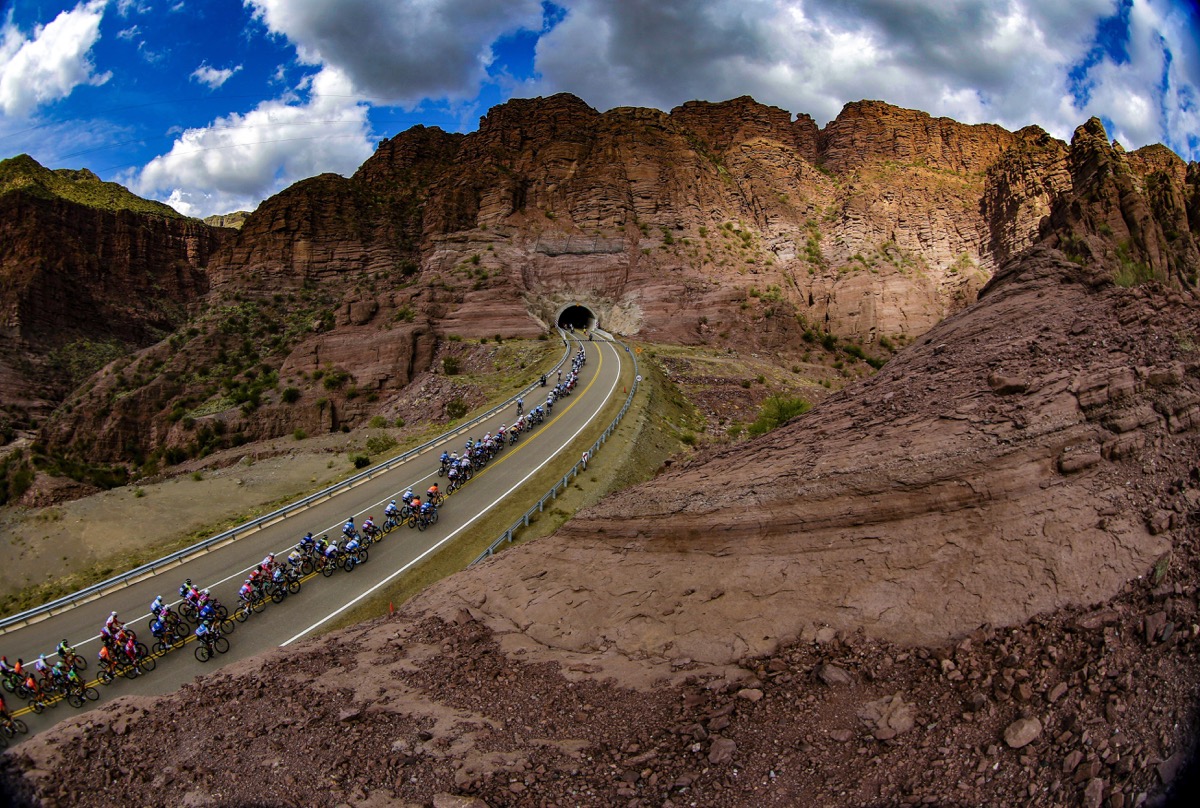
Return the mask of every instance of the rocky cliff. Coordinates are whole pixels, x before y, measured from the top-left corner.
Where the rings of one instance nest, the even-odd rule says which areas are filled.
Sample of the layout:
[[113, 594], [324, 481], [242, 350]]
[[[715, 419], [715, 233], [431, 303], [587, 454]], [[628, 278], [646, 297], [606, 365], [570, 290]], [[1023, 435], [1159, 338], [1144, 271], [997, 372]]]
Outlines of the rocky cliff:
[[5, 403], [5, 419], [27, 429], [47, 414], [72, 387], [112, 356], [157, 343], [186, 321], [190, 305], [201, 299], [209, 288], [203, 266], [228, 233], [182, 217], [167, 207], [141, 200], [112, 183], [102, 183], [88, 172], [49, 172], [25, 156], [0, 162], [0, 369], [0, 397]]
[[[190, 384], [142, 384], [150, 371], [103, 376], [47, 429], [52, 444], [65, 446], [77, 435], [114, 437], [89, 441], [88, 458], [111, 461], [161, 452], [186, 436], [174, 426], [180, 412], [209, 416], [246, 404], [212, 381], [228, 378], [243, 393], [268, 374], [297, 377], [330, 369], [366, 380], [366, 391], [385, 402], [428, 367], [437, 345], [447, 337], [533, 336], [543, 331], [566, 305], [583, 304], [611, 330], [651, 341], [720, 345], [793, 358], [808, 348], [801, 337], [827, 332], [856, 343], [914, 340], [950, 313], [969, 305], [999, 266], [1042, 238], [1076, 260], [1125, 267], [1121, 282], [1158, 278], [1186, 289], [1194, 285], [1197, 172], [1163, 148], [1126, 154], [1089, 123], [1070, 147], [1033, 126], [1013, 134], [993, 125], [970, 126], [873, 101], [852, 103], [822, 131], [811, 119], [742, 98], [720, 103], [691, 102], [669, 112], [625, 107], [599, 113], [571, 95], [511, 101], [490, 111], [469, 136], [416, 127], [385, 141], [352, 178], [325, 175], [307, 180], [268, 200], [201, 262], [210, 289], [202, 318], [145, 357], [142, 367]], [[334, 392], [323, 414], [271, 408], [221, 416], [238, 440], [358, 424], [373, 414], [368, 401]], [[244, 318], [250, 305], [272, 312], [263, 327], [246, 336], [221, 318]], [[1108, 201], [1104, 210], [1078, 198], [1084, 185]], [[277, 405], [278, 385], [257, 398]]]

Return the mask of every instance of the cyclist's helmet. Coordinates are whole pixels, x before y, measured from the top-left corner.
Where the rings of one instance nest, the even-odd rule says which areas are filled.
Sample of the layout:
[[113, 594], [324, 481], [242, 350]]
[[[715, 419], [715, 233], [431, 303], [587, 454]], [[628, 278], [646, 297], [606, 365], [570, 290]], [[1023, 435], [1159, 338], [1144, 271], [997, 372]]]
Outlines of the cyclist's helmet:
[[307, 532], [305, 538], [307, 538], [311, 539], [313, 536], [314, 535], [310, 532]]
[[69, 644], [67, 639], [63, 638], [61, 641], [60, 645], [65, 646]]
[[267, 558], [272, 560], [276, 557], [274, 553], [269, 553], [267, 557]]
[[208, 595], [210, 592], [208, 588], [202, 590], [202, 594]]

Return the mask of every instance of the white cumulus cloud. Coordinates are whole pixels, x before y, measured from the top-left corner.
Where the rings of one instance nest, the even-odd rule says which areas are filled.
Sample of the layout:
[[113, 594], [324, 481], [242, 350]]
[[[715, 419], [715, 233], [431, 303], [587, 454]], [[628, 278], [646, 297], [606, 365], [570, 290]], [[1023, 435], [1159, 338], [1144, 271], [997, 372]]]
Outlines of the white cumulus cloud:
[[391, 103], [412, 106], [425, 99], [469, 100], [475, 97], [486, 77], [492, 58], [492, 44], [501, 36], [524, 29], [537, 31], [541, 28], [542, 12], [540, 0], [421, 0], [417, 2], [373, 0], [244, 0], [271, 33], [287, 37], [305, 63], [335, 66], [349, 78], [358, 93]]
[[350, 174], [373, 152], [366, 106], [353, 100], [350, 81], [339, 69], [323, 68], [307, 85], [308, 100], [302, 100], [293, 93], [279, 99], [262, 102], [245, 114], [233, 113], [202, 127], [188, 129], [178, 136], [169, 152], [151, 160], [145, 167], [124, 179], [136, 193], [163, 200], [186, 215], [199, 216], [256, 208], [260, 201], [299, 180], [326, 172]]
[[242, 64], [232, 68], [214, 68], [206, 64], [203, 64], [190, 75], [192, 79], [207, 86], [211, 89], [216, 89], [220, 87], [230, 78], [242, 69]]
[[[560, 0], [567, 15], [537, 42], [536, 76], [519, 89], [528, 96], [570, 91], [601, 110], [629, 104], [667, 109], [690, 99], [720, 100], [746, 94], [797, 113], [809, 113], [822, 124], [836, 116], [845, 103], [869, 97], [970, 122], [994, 122], [1013, 129], [1035, 122], [1064, 139], [1091, 114], [1107, 118], [1137, 146], [1162, 140], [1193, 159], [1200, 155], [1196, 140], [1200, 79], [1194, 23], [1170, 0], [1131, 0], [1128, 61], [1119, 64], [1106, 55], [1096, 59], [1098, 21], [1118, 15], [1119, 0], [910, 0], [900, 3], [890, 0], [666, 0]], [[1072, 73], [1081, 67], [1093, 90], [1087, 100], [1077, 97]]]
[[90, 58], [91, 49], [100, 36], [99, 29], [107, 0], [92, 0], [60, 13], [53, 21], [34, 29], [31, 36], [24, 35], [13, 23], [11, 13], [0, 31], [0, 111], [8, 116], [25, 117], [41, 106], [65, 98], [79, 85], [102, 85], [110, 79], [111, 73], [96, 73]]

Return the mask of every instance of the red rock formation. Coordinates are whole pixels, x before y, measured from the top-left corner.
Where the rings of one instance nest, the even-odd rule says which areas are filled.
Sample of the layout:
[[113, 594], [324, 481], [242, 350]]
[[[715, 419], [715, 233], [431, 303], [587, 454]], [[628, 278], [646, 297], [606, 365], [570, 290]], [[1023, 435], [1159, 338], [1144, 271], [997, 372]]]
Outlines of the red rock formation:
[[209, 287], [202, 267], [230, 231], [215, 230], [193, 220], [157, 216], [123, 210], [105, 210], [17, 189], [0, 194], [0, 392], [1, 400], [22, 410], [18, 417], [43, 415], [66, 394], [64, 380], [49, 375], [44, 364], [48, 351], [79, 341], [114, 341], [132, 347], [141, 347], [160, 340], [184, 322], [188, 307], [200, 299]]

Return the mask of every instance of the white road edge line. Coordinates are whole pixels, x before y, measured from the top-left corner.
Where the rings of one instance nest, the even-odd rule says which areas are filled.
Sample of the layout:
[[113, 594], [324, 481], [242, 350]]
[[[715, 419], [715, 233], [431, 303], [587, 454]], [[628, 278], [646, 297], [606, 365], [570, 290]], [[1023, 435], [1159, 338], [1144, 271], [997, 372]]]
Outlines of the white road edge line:
[[[432, 553], [483, 516], [563, 451], [567, 446], [603, 412], [605, 406], [601, 405], [589, 419], [556, 450], [524, 477], [460, 527], [429, 548], [411, 561], [322, 619], [280, 644], [280, 648], [289, 645], [338, 615], [390, 582]], [[612, 386], [604, 398], [606, 404], [621, 376], [621, 359], [620, 354], [611, 343], [607, 343], [617, 360], [618, 370]]]

